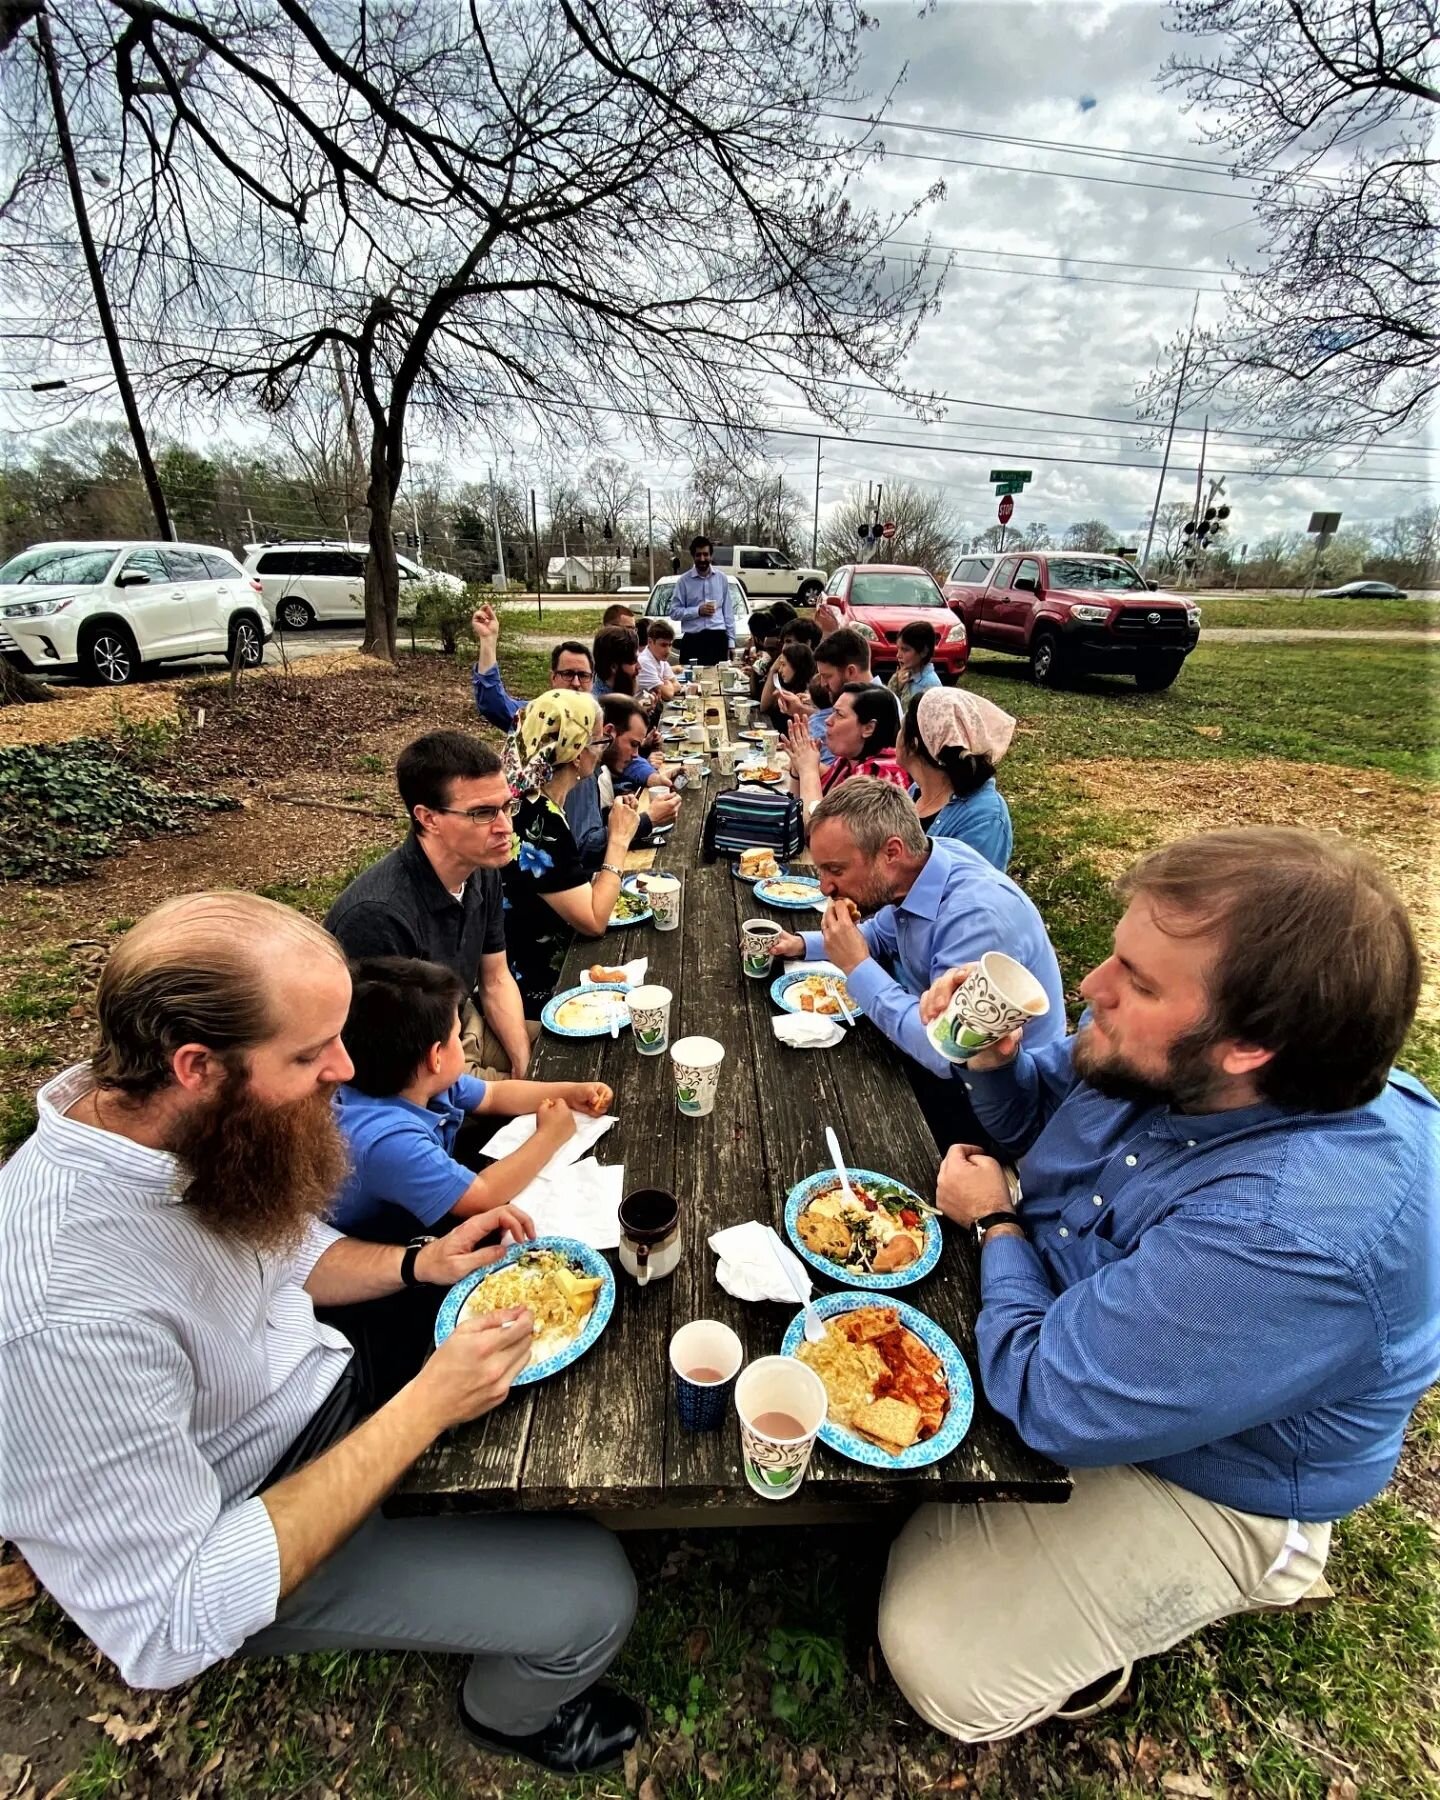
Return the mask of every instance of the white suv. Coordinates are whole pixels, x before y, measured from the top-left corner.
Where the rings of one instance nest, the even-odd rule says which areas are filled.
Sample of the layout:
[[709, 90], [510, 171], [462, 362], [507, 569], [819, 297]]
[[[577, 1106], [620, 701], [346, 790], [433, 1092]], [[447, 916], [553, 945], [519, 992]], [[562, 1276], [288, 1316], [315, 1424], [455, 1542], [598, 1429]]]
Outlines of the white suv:
[[134, 679], [146, 663], [217, 653], [246, 668], [260, 664], [271, 628], [259, 589], [227, 551], [212, 546], [140, 540], [40, 544], [13, 557], [0, 568], [0, 653], [30, 673], [76, 672], [97, 685], [120, 686]]
[[[273, 622], [287, 630], [301, 631], [318, 622], [364, 623], [364, 570], [368, 547], [334, 540], [246, 546], [245, 571], [258, 581]], [[453, 575], [427, 569], [402, 555], [397, 555], [401, 582], [400, 612], [406, 613], [406, 585], [431, 584], [462, 591], [463, 583]]]

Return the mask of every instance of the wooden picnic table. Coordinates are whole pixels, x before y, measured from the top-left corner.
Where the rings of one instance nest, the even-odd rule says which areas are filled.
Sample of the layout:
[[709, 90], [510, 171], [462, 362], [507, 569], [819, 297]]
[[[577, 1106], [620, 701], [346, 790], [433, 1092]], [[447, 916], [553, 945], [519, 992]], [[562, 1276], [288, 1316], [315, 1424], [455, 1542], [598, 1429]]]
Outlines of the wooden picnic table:
[[[539, 1080], [603, 1080], [613, 1088], [618, 1122], [596, 1147], [600, 1161], [625, 1163], [625, 1191], [659, 1186], [679, 1198], [684, 1252], [674, 1275], [639, 1288], [609, 1252], [618, 1285], [613, 1319], [590, 1352], [558, 1376], [518, 1391], [486, 1418], [450, 1433], [415, 1465], [390, 1510], [587, 1509], [619, 1523], [802, 1523], [923, 1500], [1064, 1501], [1070, 1490], [1065, 1472], [1026, 1447], [977, 1392], [974, 1420], [961, 1446], [935, 1466], [896, 1474], [861, 1466], [818, 1444], [799, 1497], [777, 1505], [753, 1494], [744, 1479], [736, 1423], [705, 1435], [680, 1430], [667, 1349], [672, 1332], [691, 1318], [718, 1318], [739, 1333], [748, 1359], [776, 1352], [796, 1305], [739, 1302], [720, 1287], [707, 1237], [723, 1226], [758, 1218], [781, 1229], [786, 1195], [797, 1180], [828, 1166], [823, 1126], [833, 1124], [850, 1165], [879, 1170], [931, 1196], [940, 1157], [904, 1074], [901, 1054], [866, 1021], [833, 1050], [791, 1052], [774, 1038], [769, 983], [744, 977], [739, 956], [738, 922], [750, 916], [771, 916], [791, 929], [808, 928], [818, 916], [758, 907], [751, 886], [732, 877], [728, 860], [699, 861], [703, 814], [723, 778], [710, 757], [711, 775], [688, 793], [670, 842], [655, 862], [683, 880], [681, 927], [663, 934], [648, 924], [617, 930], [600, 940], [576, 938], [558, 987], [576, 986], [585, 967], [648, 956], [647, 980], [672, 989], [671, 1042], [696, 1033], [720, 1040], [726, 1051], [714, 1113], [694, 1119], [678, 1113], [669, 1056], [640, 1056], [628, 1030], [613, 1039], [565, 1040], [543, 1033], [530, 1072]], [[974, 1325], [979, 1306], [978, 1253], [972, 1234], [947, 1224], [941, 1262], [929, 1276], [897, 1293], [948, 1331], [976, 1376]]]

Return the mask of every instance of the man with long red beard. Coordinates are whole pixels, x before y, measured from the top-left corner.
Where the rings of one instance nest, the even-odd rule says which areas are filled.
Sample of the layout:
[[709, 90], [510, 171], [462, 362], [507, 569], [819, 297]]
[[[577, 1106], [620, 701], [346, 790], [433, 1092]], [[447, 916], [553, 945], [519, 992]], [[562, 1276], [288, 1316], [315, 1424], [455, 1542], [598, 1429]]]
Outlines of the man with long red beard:
[[613, 1537], [587, 1522], [504, 1517], [385, 1520], [377, 1508], [408, 1467], [444, 1430], [500, 1406], [529, 1355], [531, 1319], [521, 1308], [464, 1323], [393, 1398], [373, 1411], [348, 1342], [315, 1319], [315, 1307], [351, 1305], [422, 1282], [446, 1286], [501, 1254], [478, 1246], [483, 1218], [406, 1249], [348, 1239], [322, 1222], [346, 1172], [330, 1096], [354, 1072], [340, 1037], [350, 998], [349, 970], [334, 938], [296, 913], [253, 895], [215, 892], [174, 899], [143, 920], [116, 946], [99, 986], [96, 1055], [41, 1089], [37, 1130], [0, 1173], [0, 1532], [16, 1543], [53, 1596], [136, 1686], [170, 1687], [225, 1657], [367, 1646], [470, 1654], [459, 1698], [461, 1723], [478, 1743], [570, 1775], [612, 1765], [639, 1733], [639, 1709], [597, 1679], [621, 1647], [634, 1615], [634, 1579]]
[[[927, 1720], [967, 1742], [1006, 1737], [1053, 1715], [1072, 1720], [1120, 1697], [1135, 1662], [1230, 1614], [1293, 1604], [1319, 1577], [1335, 1520], [1379, 1494], [1393, 1473], [1410, 1411], [1440, 1370], [1440, 1108], [1423, 1084], [1393, 1068], [1416, 1010], [1421, 964], [1405, 908], [1372, 858], [1333, 836], [1261, 827], [1208, 833], [1156, 850], [1127, 874], [1112, 954], [1080, 984], [1089, 1013], [1074, 1037], [1027, 1050], [1015, 1036], [974, 1057], [961, 1072], [979, 1120], [1019, 1167], [1018, 1201], [997, 1161], [968, 1145], [952, 1148], [938, 1176], [939, 1207], [981, 1239], [976, 1357], [986, 1397], [1028, 1444], [1073, 1468], [1073, 1493], [1065, 1506], [920, 1507], [893, 1547], [880, 1614], [881, 1642], [896, 1681]], [[924, 996], [921, 1016], [936, 1018], [959, 984], [954, 970]]]

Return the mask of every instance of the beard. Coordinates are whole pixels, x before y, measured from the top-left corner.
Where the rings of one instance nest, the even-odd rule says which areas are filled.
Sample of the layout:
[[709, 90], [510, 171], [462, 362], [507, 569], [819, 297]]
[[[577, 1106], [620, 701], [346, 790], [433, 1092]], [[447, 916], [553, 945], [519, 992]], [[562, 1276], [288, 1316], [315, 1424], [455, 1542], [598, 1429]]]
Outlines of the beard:
[[1102, 1050], [1103, 1035], [1091, 1020], [1077, 1032], [1072, 1051], [1072, 1070], [1103, 1096], [1144, 1106], [1162, 1105], [1181, 1111], [1204, 1111], [1224, 1081], [1210, 1061], [1210, 1051], [1217, 1040], [1213, 1027], [1204, 1022], [1171, 1044], [1163, 1074], [1155, 1078], [1140, 1071], [1119, 1052]]
[[297, 1249], [310, 1222], [327, 1214], [350, 1170], [345, 1142], [331, 1109], [334, 1083], [303, 1099], [279, 1106], [263, 1102], [252, 1093], [246, 1070], [231, 1069], [215, 1097], [181, 1117], [167, 1145], [187, 1176], [181, 1198], [217, 1236], [259, 1251], [283, 1254]]

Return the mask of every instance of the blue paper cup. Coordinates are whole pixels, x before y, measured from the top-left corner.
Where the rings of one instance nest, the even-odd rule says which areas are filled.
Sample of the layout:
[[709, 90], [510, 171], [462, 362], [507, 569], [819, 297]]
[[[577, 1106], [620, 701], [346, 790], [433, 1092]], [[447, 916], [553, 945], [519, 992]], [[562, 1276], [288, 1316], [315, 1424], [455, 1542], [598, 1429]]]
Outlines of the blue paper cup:
[[714, 1431], [724, 1423], [732, 1392], [743, 1361], [743, 1345], [735, 1332], [720, 1322], [702, 1319], [690, 1322], [675, 1332], [670, 1345], [670, 1360], [674, 1373], [677, 1410], [682, 1428], [691, 1432]]

